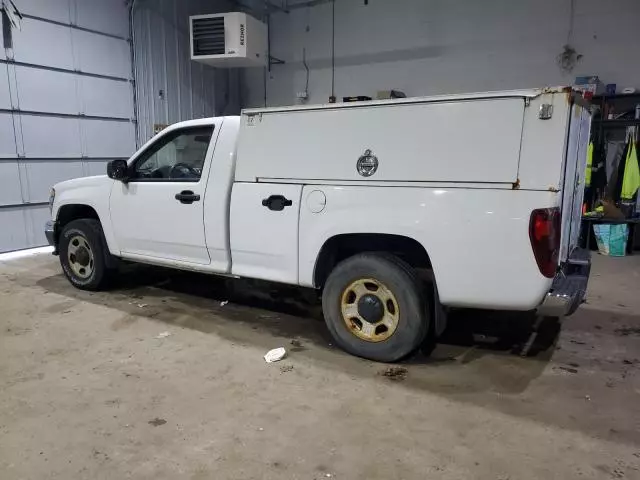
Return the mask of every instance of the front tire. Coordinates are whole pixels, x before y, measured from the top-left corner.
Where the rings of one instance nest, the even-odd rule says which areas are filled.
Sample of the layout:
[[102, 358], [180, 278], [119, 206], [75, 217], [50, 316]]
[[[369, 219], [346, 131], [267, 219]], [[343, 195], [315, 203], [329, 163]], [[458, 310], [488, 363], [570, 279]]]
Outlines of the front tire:
[[86, 290], [98, 290], [106, 284], [108, 277], [108, 271], [105, 264], [105, 252], [106, 246], [103, 240], [103, 233], [99, 221], [92, 219], [80, 219], [69, 222], [62, 230], [59, 242], [59, 253], [60, 261], [64, 274], [75, 287]]
[[330, 275], [324, 288], [322, 301], [325, 320], [330, 331], [339, 346], [351, 354], [372, 360], [386, 362], [395, 362], [409, 355], [421, 345], [429, 329], [430, 319], [427, 297], [423, 294], [420, 283], [412, 268], [397, 257], [386, 254], [364, 253], [349, 258], [337, 265]]

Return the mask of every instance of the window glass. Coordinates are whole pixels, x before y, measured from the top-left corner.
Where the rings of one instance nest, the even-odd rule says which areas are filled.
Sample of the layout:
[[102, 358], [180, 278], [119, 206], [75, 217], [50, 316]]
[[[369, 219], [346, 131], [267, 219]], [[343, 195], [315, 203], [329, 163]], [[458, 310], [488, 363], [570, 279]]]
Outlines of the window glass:
[[144, 153], [140, 159], [136, 162], [134, 170], [134, 179], [189, 181], [199, 181], [207, 152], [213, 131], [213, 127], [199, 127], [190, 129], [179, 130], [161, 139], [158, 144], [150, 147], [149, 151]]

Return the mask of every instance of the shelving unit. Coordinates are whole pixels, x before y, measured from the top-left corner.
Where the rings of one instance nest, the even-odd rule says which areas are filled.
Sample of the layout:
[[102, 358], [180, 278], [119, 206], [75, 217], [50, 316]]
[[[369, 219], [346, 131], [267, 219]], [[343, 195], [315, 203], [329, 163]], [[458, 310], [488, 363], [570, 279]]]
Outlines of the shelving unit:
[[[592, 123], [592, 139], [597, 146], [604, 150], [606, 140], [624, 140], [629, 127], [640, 127], [640, 119], [635, 119], [635, 106], [640, 103], [640, 93], [633, 94], [603, 95], [593, 96], [591, 103], [598, 108]], [[631, 231], [626, 252], [631, 253], [637, 245], [635, 231], [638, 227], [638, 219], [616, 220], [607, 219], [606, 223], [627, 223]], [[589, 238], [593, 236], [591, 229], [592, 223], [600, 223], [604, 219], [592, 218], [584, 218], [581, 234], [582, 243], [588, 247], [590, 243]], [[615, 115], [624, 113], [623, 118], [610, 119], [606, 118], [612, 107]], [[590, 198], [584, 198], [590, 206], [594, 203], [596, 192], [590, 190]]]
[[598, 126], [603, 129], [620, 128], [624, 128], [632, 126], [640, 126], [640, 120], [632, 120], [616, 119], [612, 120], [604, 119], [606, 120], [599, 119], [594, 120], [594, 125]]
[[[634, 118], [635, 114], [635, 106], [640, 103], [640, 93], [626, 94], [620, 94], [611, 96], [603, 95], [594, 96], [591, 103], [599, 107], [599, 112], [593, 120], [593, 131], [597, 133], [596, 139], [603, 139], [604, 130], [620, 129], [624, 132], [627, 127], [636, 126], [640, 126], [640, 120]], [[610, 107], [617, 113], [626, 112], [624, 118], [612, 119], [605, 118], [609, 111]]]
[[[596, 113], [592, 125], [592, 138], [595, 144], [601, 142], [600, 147], [609, 138], [624, 139], [628, 127], [640, 126], [640, 119], [635, 119], [635, 106], [640, 103], [640, 93], [626, 94], [620, 94], [611, 96], [603, 95], [594, 96], [591, 103], [599, 108]], [[623, 118], [610, 119], [606, 118], [612, 108], [615, 115], [624, 113]]]

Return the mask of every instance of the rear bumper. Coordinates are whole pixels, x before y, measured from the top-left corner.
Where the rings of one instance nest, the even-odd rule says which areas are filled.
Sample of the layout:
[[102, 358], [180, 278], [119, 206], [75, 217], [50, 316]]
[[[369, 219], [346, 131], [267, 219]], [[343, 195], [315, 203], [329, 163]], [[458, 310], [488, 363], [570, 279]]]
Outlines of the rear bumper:
[[572, 315], [583, 301], [586, 294], [591, 265], [590, 251], [582, 249], [576, 249], [560, 271], [553, 280], [552, 286], [542, 303], [537, 309], [538, 315], [559, 317]]
[[52, 221], [47, 221], [45, 225], [45, 230], [44, 228], [45, 235], [49, 244], [55, 248], [53, 254], [56, 255], [57, 253], [57, 226], [56, 222]]

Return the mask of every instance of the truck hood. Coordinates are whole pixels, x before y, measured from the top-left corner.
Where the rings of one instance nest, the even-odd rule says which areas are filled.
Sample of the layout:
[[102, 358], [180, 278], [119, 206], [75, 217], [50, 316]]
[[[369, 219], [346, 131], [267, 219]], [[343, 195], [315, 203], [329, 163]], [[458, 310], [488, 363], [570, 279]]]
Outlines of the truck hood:
[[91, 187], [101, 187], [108, 184], [110, 184], [114, 181], [105, 175], [100, 175], [98, 176], [94, 176], [77, 178], [57, 183], [53, 187], [55, 190], [57, 195], [64, 192], [75, 189]]
[[84, 177], [61, 182], [54, 185], [55, 193], [55, 197], [52, 208], [52, 218], [57, 218], [58, 211], [62, 206], [71, 204], [91, 206], [98, 214], [100, 218], [108, 216], [108, 209], [110, 193], [114, 180], [104, 175], [99, 176]]

